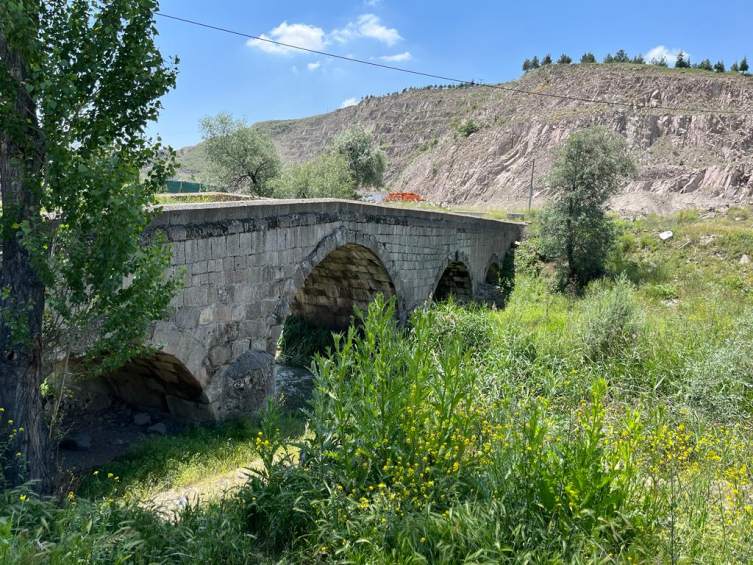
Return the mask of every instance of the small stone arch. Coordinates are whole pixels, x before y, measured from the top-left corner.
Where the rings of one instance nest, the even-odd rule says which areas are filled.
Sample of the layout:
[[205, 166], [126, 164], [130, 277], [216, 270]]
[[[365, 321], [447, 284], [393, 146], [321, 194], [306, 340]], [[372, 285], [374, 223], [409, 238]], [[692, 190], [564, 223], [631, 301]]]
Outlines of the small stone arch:
[[459, 250], [449, 255], [438, 272], [432, 295], [434, 301], [441, 301], [445, 300], [451, 296], [455, 296], [456, 300], [461, 303], [468, 303], [474, 301], [475, 291], [475, 285], [469, 266], [470, 262], [467, 256]]
[[176, 356], [163, 352], [158, 352], [153, 355], [132, 358], [118, 370], [106, 376], [106, 381], [114, 394], [133, 406], [170, 413], [177, 416], [186, 417], [187, 407], [192, 407], [191, 416], [195, 411], [194, 406], [200, 399], [204, 390], [201, 384], [182, 362]]
[[501, 265], [497, 255], [493, 254], [489, 260], [486, 267], [485, 271], [484, 280], [485, 284], [494, 285], [498, 285], [500, 280], [501, 272]]

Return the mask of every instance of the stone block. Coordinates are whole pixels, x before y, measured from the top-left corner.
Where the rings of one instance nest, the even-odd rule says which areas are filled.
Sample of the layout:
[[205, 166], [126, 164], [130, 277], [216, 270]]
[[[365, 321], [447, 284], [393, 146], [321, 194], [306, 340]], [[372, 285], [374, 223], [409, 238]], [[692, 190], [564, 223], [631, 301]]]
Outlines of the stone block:
[[274, 357], [265, 351], [248, 350], [236, 359], [222, 374], [223, 387], [222, 400], [219, 410], [220, 420], [239, 414], [253, 414], [263, 407], [266, 397], [275, 393], [274, 369]]

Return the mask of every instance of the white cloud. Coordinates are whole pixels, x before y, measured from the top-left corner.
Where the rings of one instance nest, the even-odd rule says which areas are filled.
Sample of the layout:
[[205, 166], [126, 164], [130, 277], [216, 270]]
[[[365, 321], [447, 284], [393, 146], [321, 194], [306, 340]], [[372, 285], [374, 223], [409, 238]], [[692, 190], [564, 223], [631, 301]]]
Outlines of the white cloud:
[[398, 54], [378, 57], [382, 60], [388, 62], [402, 62], [407, 61], [412, 59], [410, 52], [406, 51], [406, 52]]
[[395, 28], [389, 28], [381, 24], [379, 17], [373, 14], [363, 14], [357, 18], [355, 22], [348, 23], [344, 28], [334, 30], [330, 35], [330, 39], [335, 42], [344, 43], [361, 37], [372, 38], [391, 46], [403, 39]]
[[[663, 56], [669, 63], [673, 63], [676, 60], [677, 56], [681, 50], [680, 48], [668, 48], [663, 45], [658, 46], [653, 48], [646, 53], [645, 58], [646, 62], [650, 62], [655, 59], [661, 59]], [[686, 61], [690, 56], [688, 53], [683, 51]]]
[[[324, 29], [306, 24], [289, 24], [285, 21], [271, 31], [269, 35], [262, 34], [259, 38], [272, 40], [313, 50], [322, 50], [325, 45], [325, 34]], [[254, 39], [248, 39], [247, 45], [271, 54], [288, 55], [297, 51], [291, 48]]]
[[357, 105], [358, 101], [354, 96], [343, 101], [340, 107], [341, 109]]
[[364, 0], [364, 5], [372, 7], [376, 7], [380, 6], [383, 2], [383, 0]]
[[320, 60], [315, 62], [309, 63], [308, 62], [307, 67], [309, 71], [313, 71], [319, 68], [321, 64]]

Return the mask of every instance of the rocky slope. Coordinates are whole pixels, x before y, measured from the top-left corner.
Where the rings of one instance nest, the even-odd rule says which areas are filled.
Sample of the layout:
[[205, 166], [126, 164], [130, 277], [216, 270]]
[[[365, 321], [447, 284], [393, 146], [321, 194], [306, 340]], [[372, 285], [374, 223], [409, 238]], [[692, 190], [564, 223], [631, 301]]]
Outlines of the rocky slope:
[[[418, 90], [363, 100], [356, 106], [300, 120], [263, 122], [256, 125], [270, 132], [284, 160], [302, 161], [320, 153], [335, 134], [353, 123], [372, 131], [389, 156], [388, 188], [416, 192], [428, 200], [457, 204], [514, 208], [527, 205], [532, 166], [535, 159], [534, 178], [535, 204], [541, 203], [550, 193], [545, 182], [554, 154], [570, 133], [597, 123], [625, 136], [641, 173], [612, 204], [623, 212], [666, 212], [685, 207], [716, 208], [753, 201], [753, 78], [727, 74], [721, 75], [699, 70], [678, 70], [641, 65], [595, 65], [547, 66], [504, 86], [545, 94], [554, 94], [625, 103], [628, 107], [514, 93], [480, 86], [442, 90]], [[457, 132], [457, 124], [470, 118], [482, 128], [466, 138]], [[182, 152], [193, 162], [198, 162], [196, 149]]]

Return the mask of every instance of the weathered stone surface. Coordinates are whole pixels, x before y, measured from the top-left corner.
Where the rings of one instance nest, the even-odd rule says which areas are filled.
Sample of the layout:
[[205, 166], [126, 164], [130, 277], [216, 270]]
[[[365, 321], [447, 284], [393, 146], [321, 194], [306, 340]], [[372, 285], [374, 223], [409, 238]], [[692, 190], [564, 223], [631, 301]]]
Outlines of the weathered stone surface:
[[151, 434], [164, 435], [167, 433], [167, 428], [165, 424], [160, 422], [151, 426], [147, 429], [147, 433]]
[[160, 352], [149, 358], [134, 359], [107, 380], [109, 389], [129, 403], [151, 411], [165, 411], [182, 418], [209, 421], [258, 410], [274, 388], [272, 355], [285, 320], [292, 313], [341, 330], [347, 326], [355, 306], [364, 311], [377, 294], [395, 298], [398, 317], [405, 319], [409, 312], [432, 297], [444, 298], [453, 293], [461, 302], [475, 299], [493, 261], [503, 256], [522, 235], [522, 225], [457, 214], [387, 207], [350, 201], [312, 200], [308, 201], [260, 201], [168, 206], [155, 218], [152, 231], [163, 231], [174, 250], [172, 269], [186, 269], [185, 286], [173, 302], [174, 310], [169, 319], [154, 323], [150, 330], [149, 344]]
[[139, 426], [150, 425], [152, 420], [151, 417], [148, 413], [138, 413], [134, 415], [134, 424]]
[[219, 411], [222, 418], [240, 414], [250, 414], [258, 411], [262, 407], [266, 397], [275, 393], [274, 367], [274, 356], [264, 351], [249, 350], [243, 354], [226, 369], [222, 377], [224, 387]]

